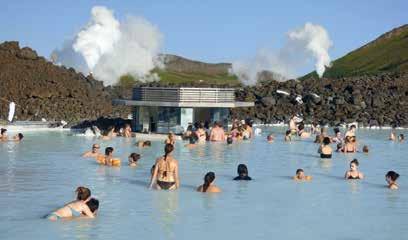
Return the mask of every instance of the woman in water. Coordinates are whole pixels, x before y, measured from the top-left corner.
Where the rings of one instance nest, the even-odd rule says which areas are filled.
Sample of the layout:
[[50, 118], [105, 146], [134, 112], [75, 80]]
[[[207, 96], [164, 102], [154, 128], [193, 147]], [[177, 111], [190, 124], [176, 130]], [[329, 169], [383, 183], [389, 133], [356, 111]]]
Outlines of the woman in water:
[[130, 124], [125, 124], [125, 126], [123, 130], [123, 137], [130, 138], [132, 137], [132, 130]]
[[337, 143], [341, 143], [343, 142], [343, 138], [341, 133], [339, 129], [340, 128], [335, 127], [337, 128], [334, 128], [334, 137], [332, 138], [332, 142], [336, 143], [339, 144]]
[[331, 158], [332, 156], [332, 149], [330, 145], [331, 142], [329, 137], [325, 137], [323, 140], [323, 144], [320, 147], [318, 151], [320, 153], [320, 157], [323, 158]]
[[309, 138], [311, 134], [308, 132], [306, 132], [305, 127], [303, 122], [299, 124], [298, 127], [298, 136], [303, 139], [305, 138]]
[[198, 128], [195, 133], [196, 137], [197, 135], [198, 141], [199, 143], [203, 143], [206, 142], [206, 136], [207, 136], [206, 132], [204, 128], [204, 124], [202, 123], [200, 123]]
[[153, 174], [150, 185], [150, 188], [153, 188], [154, 185], [157, 190], [163, 189], [166, 190], [173, 190], [179, 188], [179, 180], [178, 165], [178, 161], [172, 157], [172, 153], [175, 147], [171, 144], [166, 144], [164, 149], [165, 153], [164, 155], [156, 160], [155, 166]]
[[11, 141], [15, 141], [18, 142], [22, 141], [22, 140], [24, 137], [25, 136], [21, 133], [19, 133], [15, 135]]
[[345, 174], [345, 179], [363, 179], [364, 177], [363, 173], [359, 171], [358, 170], [359, 163], [357, 159], [353, 159], [350, 163], [350, 170], [348, 170]]
[[299, 181], [310, 181], [312, 178], [312, 176], [308, 176], [304, 174], [304, 170], [302, 169], [298, 169], [296, 170], [296, 174], [293, 178], [294, 180]]
[[165, 140], [165, 144], [169, 144], [174, 145], [175, 143], [175, 137], [174, 133], [170, 132], [168, 135], [167, 139]]
[[267, 137], [268, 144], [269, 143], [273, 143], [274, 142], [274, 138], [273, 134], [269, 134]]
[[205, 175], [204, 180], [204, 184], [198, 187], [197, 190], [198, 192], [209, 193], [216, 193], [221, 192], [221, 189], [214, 185], [213, 184], [213, 183], [215, 179], [215, 173], [213, 172], [209, 172]]
[[3, 128], [1, 128], [0, 133], [0, 141], [7, 141], [8, 139], [7, 133], [7, 129]]
[[234, 180], [252, 180], [252, 178], [248, 176], [248, 169], [246, 165], [244, 164], [239, 164], [237, 168], [237, 170], [238, 176], [233, 179]]
[[388, 188], [393, 190], [398, 189], [398, 185], [397, 185], [396, 181], [399, 177], [399, 174], [394, 171], [389, 171], [385, 176], [385, 178], [388, 184]]
[[355, 153], [357, 151], [356, 146], [356, 144], [352, 142], [352, 137], [348, 136], [346, 137], [345, 138], [345, 143], [343, 147], [342, 152], [347, 153]]
[[404, 134], [400, 134], [398, 137], [398, 141], [401, 142], [402, 142], [406, 139], [405, 138]]
[[129, 166], [132, 167], [137, 167], [138, 163], [138, 161], [140, 158], [140, 154], [135, 153], [131, 153], [128, 159], [129, 163]]
[[[75, 217], [79, 217], [83, 215], [88, 216], [86, 217], [94, 218], [94, 214], [91, 210], [87, 204], [88, 201], [90, 201], [91, 192], [88, 188], [84, 187], [78, 187], [76, 190], [77, 195], [77, 199], [76, 200], [69, 203], [47, 215], [46, 218], [50, 220], [57, 220], [62, 218]], [[99, 203], [98, 201], [98, 205], [99, 207]]]

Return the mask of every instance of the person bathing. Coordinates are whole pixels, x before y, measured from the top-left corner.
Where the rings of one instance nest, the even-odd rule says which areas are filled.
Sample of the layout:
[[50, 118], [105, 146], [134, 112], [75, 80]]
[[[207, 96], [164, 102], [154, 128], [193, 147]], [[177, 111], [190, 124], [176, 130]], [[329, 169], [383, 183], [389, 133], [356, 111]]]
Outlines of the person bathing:
[[215, 173], [213, 172], [209, 172], [205, 175], [204, 180], [204, 184], [199, 186], [197, 189], [198, 192], [209, 193], [216, 193], [221, 192], [221, 189], [216, 186], [213, 184], [215, 179]]

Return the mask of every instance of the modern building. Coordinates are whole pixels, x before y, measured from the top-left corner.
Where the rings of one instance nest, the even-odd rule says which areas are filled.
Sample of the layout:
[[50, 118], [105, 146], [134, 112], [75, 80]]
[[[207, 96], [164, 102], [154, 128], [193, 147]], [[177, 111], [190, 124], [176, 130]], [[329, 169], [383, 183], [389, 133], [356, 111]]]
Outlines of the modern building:
[[133, 96], [131, 100], [114, 100], [114, 105], [122, 105], [134, 107], [132, 111], [133, 115], [132, 127], [134, 131], [165, 133], [171, 132], [180, 133], [187, 129], [188, 123], [201, 122], [205, 122], [212, 123], [216, 121], [228, 125], [230, 118], [229, 113], [231, 108], [244, 107], [254, 107], [254, 102], [243, 102], [235, 101], [235, 90], [231, 88], [189, 88], [181, 87], [177, 88], [157, 87], [135, 87], [133, 90]]

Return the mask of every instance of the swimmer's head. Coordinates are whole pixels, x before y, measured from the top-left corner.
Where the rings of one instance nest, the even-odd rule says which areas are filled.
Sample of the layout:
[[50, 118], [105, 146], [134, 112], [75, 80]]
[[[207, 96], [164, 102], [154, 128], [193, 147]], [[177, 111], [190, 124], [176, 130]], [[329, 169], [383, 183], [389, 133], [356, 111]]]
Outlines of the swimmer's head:
[[359, 165], [359, 163], [357, 159], [353, 159], [350, 163], [350, 169], [353, 170], [357, 170], [357, 169]]
[[166, 144], [164, 148], [165, 156], [164, 154], [165, 159], [166, 159], [168, 155], [172, 152], [173, 152], [174, 148], [175, 147], [171, 144]]
[[340, 132], [339, 128], [337, 127], [335, 128], [334, 129], [334, 133], [336, 134]]
[[150, 147], [151, 145], [151, 141], [147, 141], [149, 140], [143, 142], [143, 147]]
[[114, 150], [112, 147], [109, 147], [105, 148], [105, 155], [108, 156], [112, 155], [112, 154]]
[[239, 164], [237, 168], [237, 172], [239, 176], [248, 176], [249, 172], [248, 174], [248, 169], [246, 165], [244, 164]]
[[299, 131], [304, 130], [304, 125], [305, 124], [301, 123], [298, 125], [298, 129]]
[[22, 141], [21, 140], [25, 137], [24, 136], [22, 133], [18, 133], [17, 136], [18, 140]]
[[350, 130], [354, 130], [352, 131], [356, 130], [356, 124], [355, 126], [354, 124], [350, 126]]
[[404, 134], [400, 134], [399, 137], [400, 142], [401, 141], [405, 139], [405, 138]]
[[92, 198], [86, 203], [92, 213], [95, 213], [96, 209], [97, 211], [99, 207], [99, 201], [97, 199], [93, 198]]
[[274, 139], [273, 135], [271, 134], [270, 133], [267, 137], [267, 141], [273, 141]]
[[302, 169], [297, 169], [296, 172], [296, 176], [299, 178], [303, 178], [304, 176], [304, 170]]
[[77, 193], [77, 200], [81, 200], [84, 201], [88, 199], [91, 195], [91, 193], [90, 189], [86, 187], [81, 186], [77, 188], [75, 192]]
[[92, 147], [92, 152], [94, 152], [94, 153], [98, 151], [100, 148], [99, 144], [93, 144]]
[[233, 142], [233, 141], [232, 137], [228, 136], [230, 137], [227, 137], [227, 144], [232, 144]]
[[369, 151], [369, 149], [367, 145], [364, 145], [362, 150], [364, 153], [368, 153]]
[[394, 171], [389, 171], [389, 173], [388, 171], [386, 175], [385, 178], [386, 176], [386, 181], [389, 182], [394, 182], [398, 179], [400, 175]]
[[203, 190], [203, 192], [207, 192], [206, 191], [210, 185], [215, 179], [215, 173], [213, 172], [209, 172], [205, 175], [204, 179]]
[[329, 145], [331, 142], [330, 138], [328, 137], [324, 137], [323, 142], [324, 145]]
[[140, 158], [140, 154], [135, 153], [131, 153], [129, 157], [129, 163], [136, 163]]
[[3, 128], [2, 127], [0, 131], [1, 135], [2, 135], [7, 132], [7, 129]]
[[194, 135], [190, 136], [189, 141], [190, 144], [196, 144], [197, 140], [197, 138], [196, 134], [192, 134]]

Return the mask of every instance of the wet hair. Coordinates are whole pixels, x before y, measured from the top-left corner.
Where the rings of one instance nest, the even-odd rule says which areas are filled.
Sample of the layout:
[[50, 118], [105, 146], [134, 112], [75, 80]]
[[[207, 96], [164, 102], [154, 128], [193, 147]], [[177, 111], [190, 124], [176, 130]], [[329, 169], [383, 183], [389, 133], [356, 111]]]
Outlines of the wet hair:
[[386, 175], [386, 177], [390, 178], [392, 181], [396, 181], [399, 177], [400, 175], [394, 171], [388, 171]]
[[297, 169], [296, 171], [296, 175], [300, 173], [300, 172], [304, 172], [304, 170], [302, 169]]
[[228, 144], [232, 144], [233, 142], [233, 141], [232, 137], [227, 137], [227, 141], [226, 139], [227, 143]]
[[359, 166], [359, 163], [357, 159], [353, 159], [350, 163], [350, 165], [354, 163], [356, 166]]
[[77, 200], [81, 200], [84, 201], [90, 197], [91, 196], [91, 192], [89, 188], [81, 186], [76, 189], [77, 196]]
[[7, 129], [3, 128], [1, 128], [1, 132], [0, 132], [2, 136], [6, 131], [7, 133]]
[[304, 125], [305, 124], [301, 123], [298, 125], [298, 129], [299, 131], [304, 130]]
[[215, 173], [213, 172], [209, 172], [205, 175], [204, 180], [204, 182], [202, 191], [205, 192], [206, 192], [211, 183], [214, 181], [215, 177]]
[[239, 164], [237, 168], [237, 172], [239, 176], [248, 176], [248, 169], [246, 165], [244, 164]]
[[350, 126], [350, 129], [356, 129], [356, 124], [355, 126], [354, 124]]
[[290, 135], [291, 133], [291, 131], [289, 130], [286, 131], [286, 136]]
[[399, 137], [400, 135], [400, 140], [404, 140], [405, 139], [404, 134], [400, 134]]
[[324, 137], [323, 142], [324, 145], [329, 145], [331, 142], [330, 138], [328, 137]]
[[193, 129], [193, 125], [191, 124], [189, 124], [187, 128], [187, 131], [192, 131]]
[[[174, 150], [174, 146], [171, 144], [166, 144], [164, 150], [165, 154], [164, 155], [164, 161], [168, 160], [167, 159], [168, 154], [172, 152]], [[163, 173], [163, 177], [167, 177], [167, 171], [164, 171]]]
[[197, 138], [196, 134], [192, 134], [189, 139], [189, 143], [191, 144], [195, 144], [197, 142]]
[[267, 141], [272, 141], [273, 139], [273, 135], [271, 134], [270, 133], [267, 137]]
[[143, 146], [151, 146], [151, 141], [147, 141], [149, 140], [143, 142]]
[[130, 158], [132, 159], [132, 162], [137, 162], [140, 158], [140, 154], [135, 153], [131, 153], [129, 157]]
[[334, 127], [334, 133], [336, 134], [340, 132], [340, 130], [337, 126], [335, 129]]
[[106, 149], [105, 147], [105, 155], [110, 155], [114, 150], [115, 149], [111, 147], [107, 147]]
[[93, 198], [92, 198], [86, 203], [92, 213], [94, 213], [97, 209], [98, 211], [99, 205], [99, 201], [97, 199]]
[[20, 141], [21, 140], [25, 137], [24, 136], [22, 133], [18, 133], [18, 137]]
[[369, 149], [367, 145], [364, 145], [362, 150], [364, 153], [368, 153], [369, 151]]

